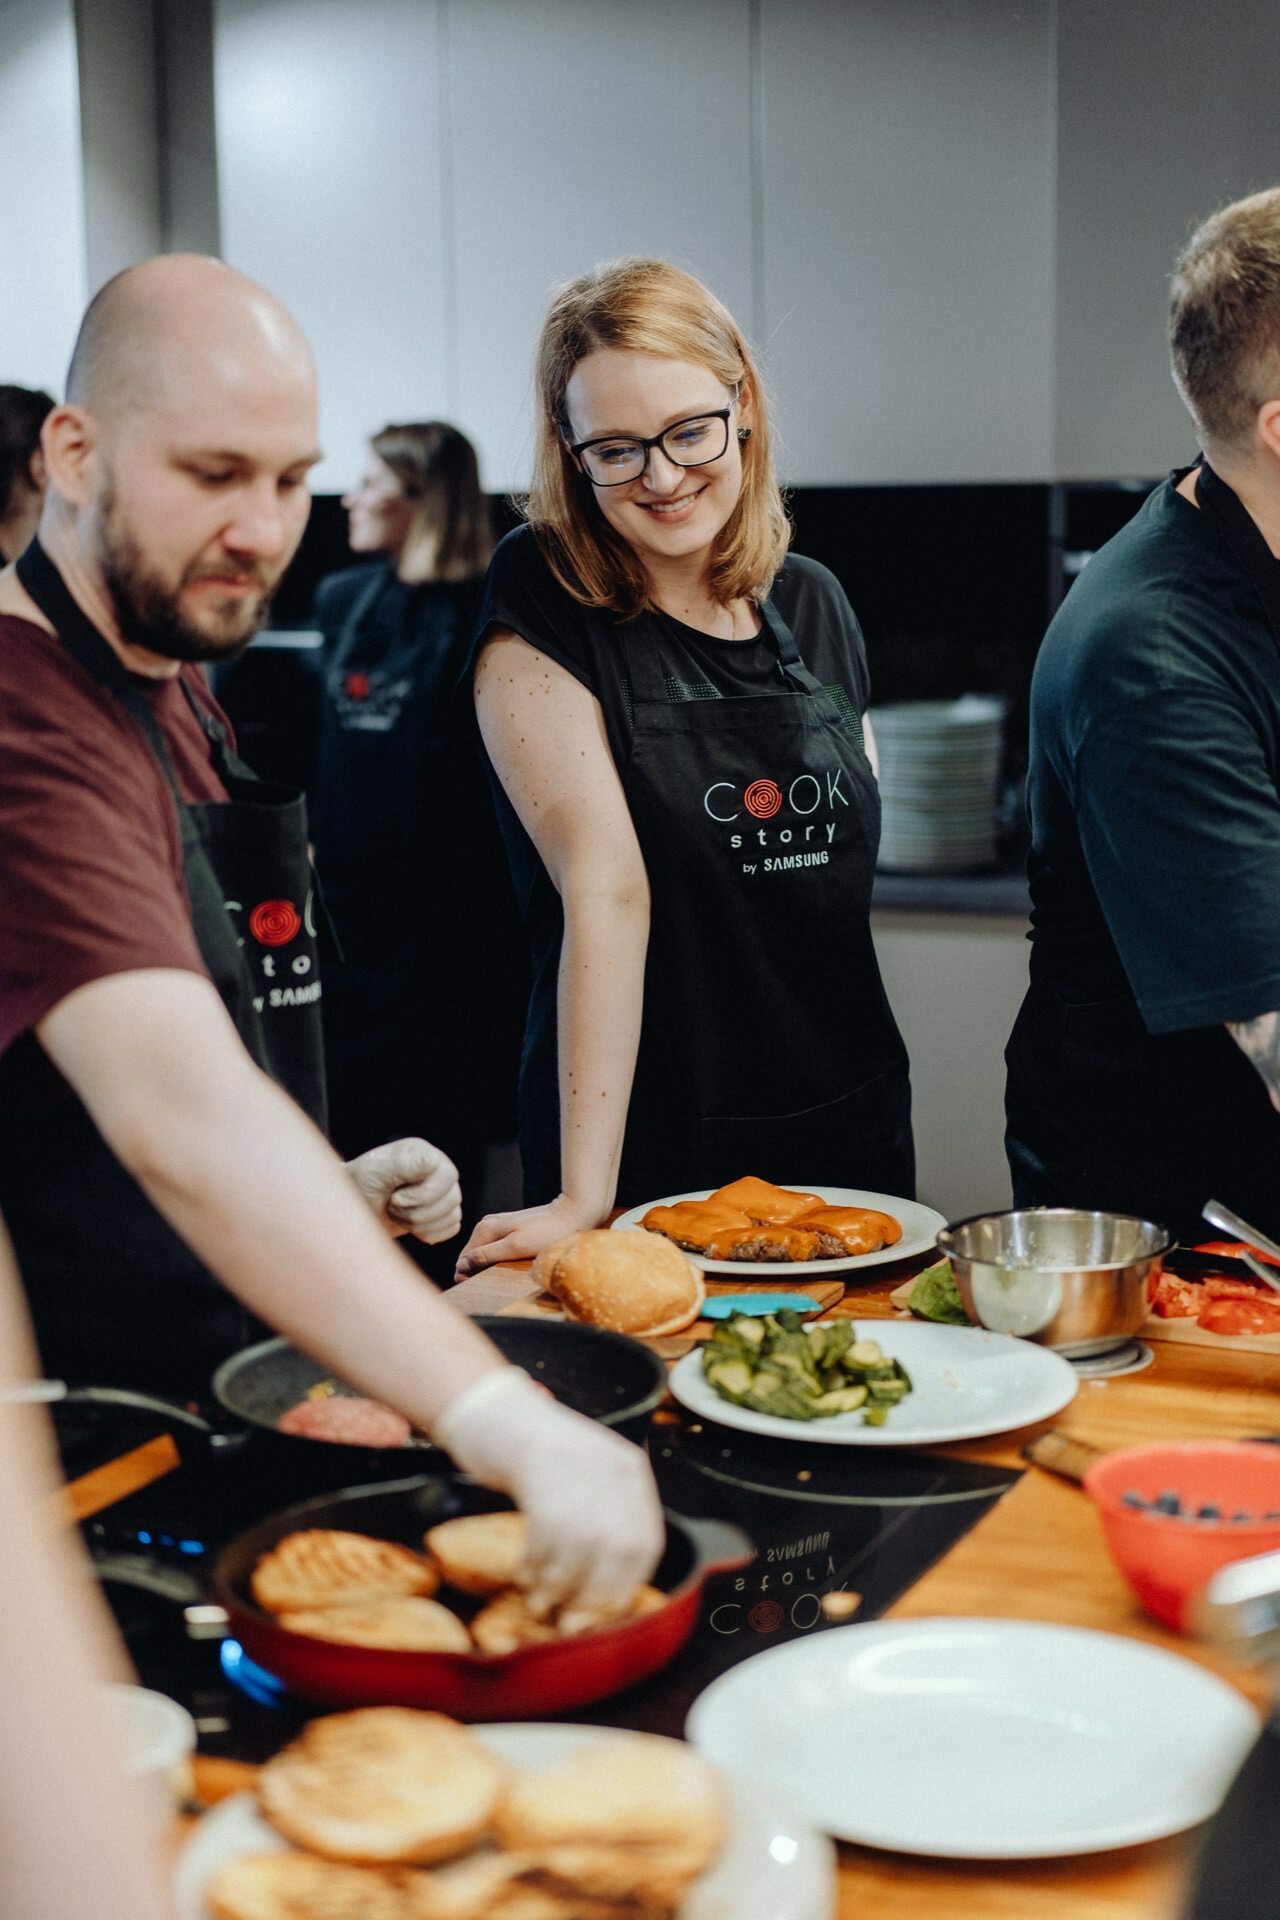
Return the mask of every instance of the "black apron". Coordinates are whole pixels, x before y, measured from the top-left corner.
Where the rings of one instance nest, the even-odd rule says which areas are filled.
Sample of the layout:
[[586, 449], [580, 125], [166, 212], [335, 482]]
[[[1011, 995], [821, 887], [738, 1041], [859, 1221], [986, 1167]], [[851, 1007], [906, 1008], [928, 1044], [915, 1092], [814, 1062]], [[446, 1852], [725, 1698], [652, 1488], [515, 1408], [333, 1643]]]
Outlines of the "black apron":
[[[16, 1125], [0, 1120], [0, 1205], [15, 1245], [47, 1372], [196, 1393], [219, 1361], [259, 1331], [258, 1323], [211, 1275], [173, 1231], [109, 1149], [82, 1104], [73, 1096], [23, 1111]], [[183, 871], [195, 938], [202, 958], [249, 1054], [323, 1129], [325, 1114], [315, 923], [317, 905], [309, 867], [304, 800], [298, 793], [261, 783], [231, 749], [221, 724], [182, 687], [210, 743], [211, 761], [229, 796], [227, 803], [187, 803], [179, 794], [163, 736], [137, 683], [79, 607], [37, 542], [18, 561], [18, 577], [74, 659], [135, 719], [170, 788], [180, 829]]]
[[[1074, 1003], [1069, 980], [1058, 978], [1033, 947], [1030, 986], [1008, 1044], [1007, 1145], [1015, 1204], [1077, 1206], [1138, 1214], [1162, 1223], [1180, 1240], [1194, 1243], [1207, 1233], [1200, 1211], [1209, 1198], [1218, 1198], [1273, 1236], [1280, 1235], [1280, 1121], [1260, 1076], [1223, 1025], [1151, 1035], [1130, 992], [1105, 1002]], [[1280, 568], [1256, 525], [1235, 493], [1202, 460], [1196, 485], [1199, 510], [1230, 548], [1257, 593], [1280, 646]], [[1177, 877], [1163, 874], [1154, 883], [1173, 886]]]
[[[619, 1176], [618, 1197], [623, 1206], [756, 1174], [783, 1183], [824, 1183], [915, 1196], [907, 1055], [884, 993], [868, 924], [881, 806], [856, 709], [844, 688], [823, 687], [804, 665], [790, 629], [768, 601], [761, 612], [776, 649], [783, 685], [758, 695], [688, 701], [672, 698], [682, 668], [656, 615], [618, 627], [619, 667], [629, 682], [634, 728], [632, 751], [618, 769], [649, 878], [651, 909], [642, 1027]], [[547, 1199], [559, 1190], [558, 1101], [523, 1132], [548, 1158], [527, 1182], [531, 1198]], [[544, 1052], [543, 1084], [554, 1084], [554, 1000], [530, 1041]]]

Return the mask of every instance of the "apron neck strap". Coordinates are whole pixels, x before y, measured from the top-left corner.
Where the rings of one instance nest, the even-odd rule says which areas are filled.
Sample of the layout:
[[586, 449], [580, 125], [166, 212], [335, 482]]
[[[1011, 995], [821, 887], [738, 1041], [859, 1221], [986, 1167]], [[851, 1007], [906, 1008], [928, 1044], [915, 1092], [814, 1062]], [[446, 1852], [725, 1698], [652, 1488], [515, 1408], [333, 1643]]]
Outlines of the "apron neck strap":
[[[55, 637], [99, 685], [113, 693], [140, 725], [180, 806], [180, 799], [169, 753], [151, 707], [143, 696], [137, 682], [73, 596], [55, 564], [35, 537], [16, 563], [16, 574], [22, 586], [54, 628]], [[238, 761], [233, 765], [225, 730], [219, 721], [200, 704], [185, 677], [179, 672], [179, 685], [212, 750], [215, 769], [225, 785], [228, 773], [249, 773]]]
[[[645, 702], [670, 703], [672, 698], [668, 682], [667, 665], [659, 648], [636, 630], [637, 622], [628, 622], [618, 628], [634, 697]], [[758, 604], [762, 619], [761, 636], [771, 641], [784, 677], [790, 689], [814, 693], [821, 691], [821, 686], [804, 664], [792, 631], [769, 598]], [[649, 616], [655, 626], [659, 623]]]
[[1272, 553], [1260, 529], [1237, 494], [1212, 468], [1202, 455], [1197, 472], [1196, 495], [1201, 510], [1227, 544], [1256, 591], [1266, 613], [1276, 644], [1280, 648], [1280, 561]]

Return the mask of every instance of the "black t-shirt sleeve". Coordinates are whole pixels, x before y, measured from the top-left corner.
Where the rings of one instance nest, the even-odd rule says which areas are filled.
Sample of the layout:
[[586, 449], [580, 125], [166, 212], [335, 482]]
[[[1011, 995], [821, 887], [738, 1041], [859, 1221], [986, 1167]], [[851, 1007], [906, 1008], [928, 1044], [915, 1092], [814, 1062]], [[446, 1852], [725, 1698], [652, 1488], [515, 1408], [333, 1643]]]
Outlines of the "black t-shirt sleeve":
[[601, 691], [590, 634], [589, 611], [574, 599], [555, 578], [530, 527], [516, 528], [501, 541], [491, 560], [476, 621], [473, 658], [494, 628], [508, 628], [553, 660], [599, 698]]
[[1280, 804], [1257, 727], [1225, 691], [1196, 684], [1117, 704], [1094, 718], [1075, 758], [1075, 800], [1081, 842], [1092, 882], [1147, 1028], [1157, 1033], [1248, 1019], [1280, 1007]]

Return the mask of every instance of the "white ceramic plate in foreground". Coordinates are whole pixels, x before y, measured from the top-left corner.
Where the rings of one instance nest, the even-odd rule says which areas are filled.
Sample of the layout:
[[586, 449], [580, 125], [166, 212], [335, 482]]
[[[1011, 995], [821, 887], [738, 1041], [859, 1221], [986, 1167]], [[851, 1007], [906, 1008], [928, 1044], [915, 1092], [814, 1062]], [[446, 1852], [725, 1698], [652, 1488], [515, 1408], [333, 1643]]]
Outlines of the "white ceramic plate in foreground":
[[[801, 1817], [786, 1810], [777, 1793], [726, 1769], [729, 1807], [727, 1843], [719, 1859], [697, 1883], [680, 1909], [679, 1920], [830, 1920], [835, 1911], [835, 1860], [830, 1841]], [[238, 1794], [202, 1816], [179, 1858], [175, 1874], [176, 1920], [209, 1920], [203, 1892], [216, 1870], [233, 1859], [256, 1853], [288, 1850], [288, 1843], [263, 1820], [252, 1794]], [[617, 1729], [530, 1723], [502, 1723], [475, 1728], [477, 1735], [511, 1766], [534, 1769], [553, 1764], [580, 1746], [628, 1738]]]
[[[879, 1265], [928, 1251], [934, 1246], [937, 1232], [948, 1223], [943, 1215], [921, 1203], [878, 1192], [834, 1186], [789, 1182], [779, 1183], [789, 1189], [818, 1195], [827, 1205], [870, 1209], [885, 1212], [902, 1226], [902, 1238], [892, 1246], [871, 1254], [805, 1262], [765, 1262], [713, 1261], [691, 1252], [686, 1256], [704, 1272], [765, 1281], [774, 1286], [797, 1277], [817, 1277]], [[707, 1199], [713, 1189], [701, 1189], [652, 1200], [621, 1214], [612, 1224], [615, 1230], [641, 1230], [642, 1217], [653, 1207]]]
[[1189, 1829], [1214, 1813], [1258, 1731], [1257, 1716], [1237, 1691], [1188, 1660], [1146, 1644], [1098, 1632], [1011, 1621], [939, 1618], [832, 1629], [761, 1653], [717, 1680], [695, 1701], [686, 1730], [700, 1750], [787, 1794], [814, 1823], [842, 1839], [878, 1848], [952, 1858], [1007, 1859], [1058, 1856], [1122, 1847]]
[[891, 1410], [883, 1427], [865, 1425], [861, 1411], [810, 1420], [787, 1419], [737, 1406], [720, 1396], [704, 1377], [701, 1347], [686, 1355], [670, 1372], [673, 1396], [688, 1410], [720, 1424], [756, 1434], [811, 1443], [874, 1446], [934, 1445], [1010, 1431], [1048, 1418], [1066, 1406], [1077, 1392], [1077, 1377], [1071, 1365], [1057, 1353], [1025, 1340], [975, 1329], [915, 1321], [884, 1319], [859, 1322], [858, 1337], [877, 1341], [888, 1358], [898, 1358], [912, 1379], [912, 1391]]

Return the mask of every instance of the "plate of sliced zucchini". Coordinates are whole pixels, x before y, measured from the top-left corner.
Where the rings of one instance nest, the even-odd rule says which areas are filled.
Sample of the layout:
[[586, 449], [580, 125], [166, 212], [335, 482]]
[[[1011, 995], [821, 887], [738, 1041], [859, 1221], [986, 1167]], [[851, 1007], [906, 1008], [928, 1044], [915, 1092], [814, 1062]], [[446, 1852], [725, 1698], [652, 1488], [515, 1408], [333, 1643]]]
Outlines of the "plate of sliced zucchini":
[[679, 1361], [670, 1374], [672, 1395], [689, 1411], [720, 1424], [756, 1434], [827, 1444], [897, 1446], [939, 1444], [1009, 1431], [1047, 1419], [1067, 1405], [1076, 1392], [1076, 1373], [1060, 1355], [1027, 1341], [974, 1328], [929, 1323], [837, 1320], [805, 1324], [796, 1313], [736, 1314], [718, 1325], [711, 1339]]

